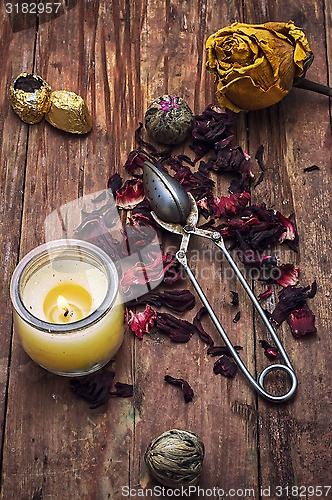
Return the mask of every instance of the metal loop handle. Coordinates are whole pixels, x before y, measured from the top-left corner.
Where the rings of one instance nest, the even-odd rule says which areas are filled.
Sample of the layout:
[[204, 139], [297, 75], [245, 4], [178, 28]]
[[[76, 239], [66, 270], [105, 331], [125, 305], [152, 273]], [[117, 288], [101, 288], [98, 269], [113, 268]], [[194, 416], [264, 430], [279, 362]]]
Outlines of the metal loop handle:
[[[183, 266], [188, 276], [200, 298], [207, 310], [214, 324], [238, 366], [247, 379], [259, 394], [271, 402], [284, 402], [291, 398], [295, 393], [297, 386], [297, 379], [294, 371], [286, 353], [271, 324], [268, 320], [256, 297], [251, 290], [248, 284], [223, 244], [219, 242], [215, 241], [218, 247], [222, 249], [231, 266], [234, 270], [241, 283], [250, 297], [263, 320], [270, 332], [286, 364], [277, 364], [271, 365], [265, 368], [260, 375], [258, 383], [253, 377], [238, 354], [210, 304], [205, 294], [200, 286], [187, 261], [186, 253], [180, 249], [176, 254], [176, 258]], [[277, 396], [268, 393], [264, 387], [264, 380], [267, 374], [273, 370], [282, 370], [287, 372], [291, 380], [291, 387], [289, 391], [283, 395]], [[203, 236], [202, 231], [199, 235]]]

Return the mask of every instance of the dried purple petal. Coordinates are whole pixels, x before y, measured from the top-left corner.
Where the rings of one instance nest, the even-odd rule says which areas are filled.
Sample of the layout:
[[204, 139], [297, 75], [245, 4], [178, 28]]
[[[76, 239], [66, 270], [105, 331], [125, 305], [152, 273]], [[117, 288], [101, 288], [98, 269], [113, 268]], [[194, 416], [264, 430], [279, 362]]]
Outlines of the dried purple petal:
[[192, 131], [193, 141], [190, 147], [196, 154], [198, 159], [205, 155], [209, 150], [217, 148], [218, 149], [227, 145], [232, 141], [234, 136], [233, 133], [234, 117], [229, 111], [214, 105], [210, 104], [206, 108], [201, 115], [195, 115], [195, 125]]
[[264, 354], [268, 357], [268, 359], [272, 360], [278, 357], [280, 354], [278, 349], [270, 344], [266, 341], [264, 340], [260, 340], [259, 342], [264, 350]]
[[201, 323], [201, 319], [207, 312], [207, 311], [206, 307], [202, 307], [197, 313], [194, 318], [193, 323], [199, 336], [203, 342], [204, 342], [210, 346], [212, 346], [214, 342], [210, 335], [205, 331]]
[[304, 168], [303, 171], [306, 172], [310, 172], [318, 170], [320, 170], [320, 167], [316, 165], [312, 165], [312, 166]]
[[112, 396], [121, 397], [125, 398], [134, 396], [133, 395], [133, 385], [125, 383], [117, 382], [116, 381], [115, 386], [116, 391], [111, 391], [110, 394]]
[[182, 389], [185, 402], [187, 403], [191, 402], [194, 396], [194, 391], [186, 380], [180, 378], [180, 379], [175, 378], [169, 375], [165, 375], [164, 380], [168, 383], [172, 385], [178, 386]]
[[225, 216], [230, 217], [239, 214], [250, 201], [250, 192], [242, 192], [238, 193], [232, 194], [228, 196], [222, 196], [219, 198], [215, 198], [214, 202], [216, 207], [214, 211], [216, 217], [220, 217]]
[[279, 295], [279, 301], [276, 306], [270, 318], [275, 321], [279, 325], [286, 320], [290, 313], [296, 310], [302, 309], [305, 305], [308, 298], [312, 298], [316, 293], [317, 289], [317, 285], [315, 281], [314, 281], [311, 286], [304, 287], [300, 287], [288, 286], [281, 291]]
[[122, 180], [121, 176], [117, 173], [115, 173], [109, 178], [108, 183], [107, 185], [108, 189], [112, 191], [113, 195], [115, 195], [118, 190], [120, 190], [123, 181]]
[[281, 243], [286, 242], [290, 248], [294, 250], [295, 251], [297, 251], [298, 241], [299, 243], [299, 237], [294, 224], [290, 219], [284, 216], [278, 211], [277, 210], [276, 215], [278, 219], [285, 229], [285, 231], [280, 235], [279, 242]]
[[237, 306], [239, 303], [239, 296], [238, 292], [232, 291], [229, 292], [232, 294], [232, 299], [231, 303], [233, 306]]
[[272, 284], [268, 284], [268, 286], [266, 290], [258, 295], [258, 299], [261, 300], [262, 300], [266, 299], [272, 295]]
[[315, 326], [315, 316], [308, 306], [304, 305], [302, 308], [293, 310], [288, 316], [287, 321], [290, 327], [292, 335], [297, 339], [298, 339], [310, 334], [316, 334], [317, 330]]
[[137, 149], [130, 152], [124, 166], [128, 173], [134, 176], [138, 176], [137, 173], [137, 169], [142, 169], [143, 165], [144, 167], [144, 162], [147, 158], [147, 156], [138, 150]]
[[103, 370], [96, 371], [98, 372], [76, 378], [70, 379], [69, 383], [71, 389], [74, 394], [89, 403], [91, 409], [94, 409], [107, 403], [111, 396], [110, 391], [115, 374], [113, 371]]
[[237, 366], [228, 356], [224, 355], [223, 355], [215, 362], [213, 370], [215, 374], [220, 374], [226, 377], [230, 378], [234, 377], [237, 371]]
[[162, 333], [167, 335], [172, 341], [180, 343], [184, 343], [189, 341], [195, 330], [194, 325], [185, 320], [179, 319], [170, 314], [166, 313], [157, 313], [157, 316], [155, 325]]
[[233, 323], [236, 323], [240, 320], [241, 316], [241, 311], [238, 311], [233, 319]]
[[[218, 356], [225, 355], [231, 357], [233, 356], [227, 346], [210, 346], [207, 350], [207, 354], [212, 356]], [[239, 351], [243, 349], [243, 347], [241, 346], [236, 345], [234, 346], [233, 346], [236, 351]]]
[[144, 189], [142, 181], [138, 180], [127, 180], [119, 191], [117, 191], [116, 200], [116, 205], [120, 208], [128, 210], [132, 209], [145, 199], [145, 194]]
[[229, 148], [231, 147], [225, 147], [218, 150], [215, 158], [208, 160], [207, 165], [209, 170], [212, 170], [218, 173], [231, 173], [236, 174], [241, 177], [242, 185], [242, 192], [244, 189], [244, 184], [246, 180], [254, 177], [250, 167], [250, 158], [248, 154], [244, 152], [240, 146]]
[[145, 310], [141, 312], [134, 314], [133, 311], [128, 311], [128, 316], [127, 323], [132, 332], [140, 339], [142, 339], [144, 333], [150, 333], [151, 329], [154, 325], [156, 318], [157, 314], [150, 305], [147, 304]]
[[188, 290], [175, 290], [171, 291], [155, 292], [150, 292], [144, 295], [142, 298], [134, 300], [126, 304], [128, 308], [136, 307], [137, 305], [148, 304], [158, 307], [164, 306], [174, 311], [178, 312], [182, 312], [190, 310], [195, 306], [195, 296]]
[[263, 160], [264, 146], [262, 145], [260, 145], [257, 150], [255, 155], [255, 159], [256, 159], [258, 164], [263, 172], [266, 171], [266, 167], [264, 162]]
[[174, 284], [176, 282], [182, 277], [182, 268], [174, 253], [168, 252], [162, 255], [162, 260], [164, 268], [164, 275], [163, 282], [168, 285]]

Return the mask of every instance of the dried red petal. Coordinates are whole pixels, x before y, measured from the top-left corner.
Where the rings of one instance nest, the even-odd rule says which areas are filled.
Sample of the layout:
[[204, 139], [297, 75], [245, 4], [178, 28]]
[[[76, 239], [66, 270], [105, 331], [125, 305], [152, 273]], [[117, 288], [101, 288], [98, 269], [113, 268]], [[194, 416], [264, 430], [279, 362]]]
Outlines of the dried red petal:
[[203, 342], [204, 342], [210, 346], [212, 346], [214, 342], [210, 335], [205, 331], [201, 323], [201, 319], [207, 312], [207, 311], [206, 307], [202, 307], [197, 313], [194, 318], [193, 323], [199, 336]]
[[116, 205], [120, 208], [130, 210], [132, 209], [144, 200], [145, 196], [144, 187], [142, 181], [138, 180], [127, 180], [121, 189], [117, 191], [116, 200]]
[[151, 329], [154, 325], [156, 318], [157, 314], [151, 306], [147, 304], [145, 310], [141, 312], [134, 314], [133, 311], [128, 311], [128, 318], [127, 323], [132, 332], [139, 338], [142, 339], [144, 333], [150, 333]]
[[162, 255], [162, 260], [164, 268], [163, 272], [164, 276], [163, 280], [165, 284], [169, 285], [173, 284], [182, 278], [182, 268], [174, 253], [168, 252]]
[[233, 319], [233, 323], [236, 323], [240, 320], [241, 316], [241, 311], [238, 311]]
[[299, 239], [298, 234], [295, 228], [295, 226], [289, 219], [284, 216], [278, 211], [276, 211], [276, 215], [278, 219], [283, 226], [286, 230], [286, 231], [281, 234], [279, 238], [279, 242], [282, 243], [286, 241], [290, 247], [294, 250], [298, 249], [297, 248]]
[[115, 386], [116, 391], [109, 392], [111, 396], [122, 397], [126, 398], [128, 397], [132, 397], [133, 395], [133, 385], [125, 383], [117, 382], [116, 381]]
[[[230, 351], [227, 346], [210, 346], [207, 350], [207, 354], [213, 356], [211, 357], [215, 356], [228, 355], [226, 356], [232, 357], [232, 355]], [[236, 351], [242, 350], [244, 348], [241, 346], [236, 345], [234, 346], [233, 346]]]
[[315, 326], [315, 316], [306, 304], [300, 309], [293, 310], [289, 315], [287, 319], [287, 322], [289, 325], [293, 336], [298, 339], [310, 334], [316, 334], [317, 330]]
[[237, 193], [226, 196], [222, 196], [219, 198], [215, 198], [215, 207], [216, 207], [214, 212], [216, 217], [220, 217], [225, 216], [230, 217], [239, 214], [243, 209], [250, 201], [250, 192], [240, 192], [242, 193]]
[[195, 296], [188, 290], [172, 290], [174, 291], [154, 292], [150, 292], [144, 295], [142, 298], [134, 300], [126, 304], [128, 309], [139, 305], [146, 304], [154, 305], [155, 307], [159, 307], [163, 306], [174, 311], [181, 312], [187, 311], [192, 309], [195, 305]]
[[173, 377], [169, 375], [165, 375], [164, 380], [168, 383], [172, 385], [178, 386], [182, 389], [185, 402], [187, 403], [191, 402], [194, 396], [194, 392], [189, 383], [185, 380], [180, 378], [178, 379]]
[[167, 335], [172, 341], [180, 343], [184, 343], [189, 341], [195, 330], [194, 325], [185, 320], [179, 319], [170, 314], [166, 313], [157, 313], [157, 316], [155, 325], [162, 333]]
[[190, 147], [197, 154], [197, 159], [205, 155], [211, 149], [224, 147], [232, 141], [234, 136], [233, 133], [234, 117], [229, 111], [214, 105], [210, 104], [206, 108], [201, 115], [195, 115], [195, 125], [192, 131], [193, 141]]
[[81, 398], [90, 404], [90, 408], [93, 409], [97, 408], [107, 403], [111, 396], [110, 391], [115, 375], [114, 371], [102, 370], [97, 371], [97, 372], [77, 378], [70, 379], [69, 383], [72, 391], [75, 395]]
[[137, 169], [141, 169], [144, 165], [144, 162], [147, 158], [148, 157], [138, 150], [134, 150], [129, 153], [129, 154], [124, 166], [128, 173], [132, 175], [136, 175], [136, 173]]
[[239, 145], [234, 147], [223, 147], [217, 151], [216, 158], [210, 159], [207, 163], [209, 169], [214, 171], [218, 173], [228, 173], [228, 172], [236, 174], [241, 177], [242, 185], [242, 191], [244, 188], [244, 183], [246, 179], [254, 177], [250, 167], [250, 156], [242, 150], [242, 149]]
[[260, 340], [259, 342], [263, 348], [264, 349], [264, 353], [268, 358], [268, 359], [272, 360], [278, 357], [280, 354], [278, 349], [270, 344], [266, 341], [264, 340]]
[[316, 294], [317, 288], [316, 282], [313, 282], [311, 286], [303, 287], [286, 286], [279, 294], [279, 301], [276, 306], [271, 316], [272, 320], [279, 324], [286, 320], [290, 313], [297, 309], [302, 309], [306, 303], [306, 299], [311, 298]]
[[233, 306], [237, 306], [239, 303], [239, 297], [238, 292], [232, 291], [229, 292], [232, 294], [232, 299], [231, 303]]
[[121, 176], [117, 173], [115, 173], [109, 178], [107, 186], [109, 190], [111, 190], [113, 194], [116, 194], [117, 191], [120, 190], [123, 181], [122, 180]]
[[276, 279], [277, 283], [284, 287], [297, 285], [298, 281], [298, 280], [300, 269], [299, 267], [296, 267], [292, 264], [284, 264], [277, 267], [280, 274], [279, 278]]
[[262, 300], [266, 299], [272, 295], [272, 288], [273, 290], [272, 284], [268, 284], [268, 286], [266, 290], [258, 295], [258, 299], [261, 300]]
[[220, 374], [226, 377], [230, 378], [234, 377], [237, 371], [237, 366], [228, 356], [224, 355], [223, 355], [215, 362], [213, 370], [215, 374]]

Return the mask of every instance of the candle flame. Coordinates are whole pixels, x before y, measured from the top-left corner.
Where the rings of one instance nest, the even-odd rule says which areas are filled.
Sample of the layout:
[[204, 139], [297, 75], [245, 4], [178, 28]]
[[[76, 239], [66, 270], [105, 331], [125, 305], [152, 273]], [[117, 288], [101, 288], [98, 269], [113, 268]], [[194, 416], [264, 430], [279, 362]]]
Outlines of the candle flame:
[[65, 317], [69, 314], [69, 305], [66, 299], [61, 295], [59, 295], [57, 299], [57, 305], [60, 312], [64, 312], [63, 313]]

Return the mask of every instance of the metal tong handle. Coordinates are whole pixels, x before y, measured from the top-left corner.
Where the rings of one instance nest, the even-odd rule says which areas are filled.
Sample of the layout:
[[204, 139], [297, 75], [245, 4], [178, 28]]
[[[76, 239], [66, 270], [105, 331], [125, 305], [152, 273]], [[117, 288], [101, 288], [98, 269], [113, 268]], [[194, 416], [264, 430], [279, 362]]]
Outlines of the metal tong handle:
[[[213, 233], [212, 238], [214, 242], [223, 252], [226, 258], [254, 305], [269, 331], [276, 345], [286, 364], [275, 364], [267, 366], [261, 373], [257, 382], [250, 373], [238, 354], [221, 324], [196, 278], [188, 264], [186, 254], [183, 250], [179, 250], [176, 255], [177, 260], [181, 263], [200, 298], [207, 310], [214, 324], [237, 364], [247, 379], [252, 385], [258, 393], [266, 399], [273, 402], [284, 402], [291, 398], [295, 392], [297, 387], [297, 379], [289, 359], [277, 335], [253, 292], [232, 257], [227, 250], [219, 233]], [[291, 386], [288, 392], [280, 396], [275, 396], [268, 393], [264, 388], [264, 380], [268, 373], [276, 370], [283, 370], [289, 375], [291, 382]], [[200, 236], [211, 238], [210, 232], [199, 231]], [[196, 231], [187, 231], [194, 234]]]

